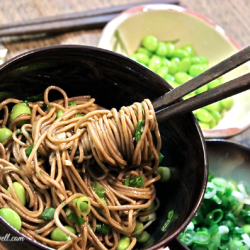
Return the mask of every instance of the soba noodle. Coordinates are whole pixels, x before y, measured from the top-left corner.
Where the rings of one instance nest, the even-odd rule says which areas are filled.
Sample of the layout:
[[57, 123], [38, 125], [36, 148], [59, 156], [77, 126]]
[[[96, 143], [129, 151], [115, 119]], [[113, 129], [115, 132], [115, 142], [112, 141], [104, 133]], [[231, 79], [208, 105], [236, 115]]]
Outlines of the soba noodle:
[[[122, 107], [119, 111], [115, 109], [107, 110], [95, 104], [95, 100], [88, 96], [81, 96], [70, 98], [60, 87], [50, 86], [44, 91], [44, 101], [28, 102], [32, 114], [22, 114], [10, 122], [8, 104], [16, 104], [22, 101], [15, 99], [7, 99], [0, 104], [0, 109], [4, 111], [1, 127], [6, 127], [13, 131], [12, 136], [0, 144], [0, 208], [10, 208], [18, 213], [22, 221], [21, 232], [25, 235], [48, 246], [58, 249], [116, 249], [120, 238], [124, 236], [129, 237], [130, 241], [129, 250], [134, 248], [137, 241], [134, 231], [137, 221], [140, 217], [151, 214], [158, 208], [159, 202], [156, 197], [154, 183], [160, 179], [160, 175], [156, 171], [159, 164], [159, 153], [161, 146], [161, 141], [153, 106], [149, 100], [126, 107]], [[26, 205], [22, 204], [17, 195], [13, 186], [13, 182], [18, 182], [24, 187], [26, 195]], [[51, 240], [50, 235], [55, 228], [59, 228], [63, 232], [70, 237], [68, 241]], [[90, 209], [89, 213], [83, 215], [76, 202], [83, 196]], [[53, 102], [49, 101], [48, 95], [51, 90], [58, 90], [64, 98]], [[104, 223], [110, 228], [109, 233], [105, 235], [97, 232], [97, 223]], [[135, 186], [125, 183], [137, 176], [142, 177], [144, 181], [140, 187]], [[51, 208], [55, 208], [52, 220], [46, 220], [41, 217], [45, 210]], [[71, 213], [84, 219], [84, 223], [80, 224], [71, 219], [67, 215], [67, 209]], [[106, 191], [104, 196], [99, 195], [94, 188], [94, 184]], [[139, 139], [135, 141], [136, 130], [140, 121], [144, 121], [139, 129]], [[151, 130], [155, 133], [157, 145], [154, 146]], [[76, 230], [76, 234], [72, 233], [65, 225], [72, 227]], [[154, 201], [157, 205], [152, 209], [147, 209]], [[143, 229], [152, 223], [153, 219], [144, 225]], [[21, 121], [26, 122], [20, 127], [16, 124]], [[58, 118], [58, 110], [62, 115]], [[26, 149], [31, 149], [29, 155]]]

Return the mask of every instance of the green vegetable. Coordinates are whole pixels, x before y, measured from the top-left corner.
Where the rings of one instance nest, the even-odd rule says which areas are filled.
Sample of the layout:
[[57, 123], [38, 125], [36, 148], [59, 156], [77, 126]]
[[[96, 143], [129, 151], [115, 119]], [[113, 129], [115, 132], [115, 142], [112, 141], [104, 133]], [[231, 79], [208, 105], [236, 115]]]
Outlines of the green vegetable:
[[44, 211], [40, 216], [41, 219], [46, 220], [53, 220], [54, 218], [54, 214], [56, 209], [52, 207], [45, 209]]
[[177, 217], [177, 213], [176, 215], [173, 210], [170, 210], [168, 213], [168, 218], [164, 224], [161, 228], [161, 231], [164, 232], [166, 231], [172, 221], [176, 220], [178, 216]]
[[143, 223], [142, 222], [137, 220], [136, 223], [136, 224], [135, 228], [133, 232], [135, 236], [137, 236], [141, 234], [142, 232], [142, 231], [138, 233], [135, 233], [143, 227]]
[[135, 176], [131, 178], [126, 178], [125, 183], [125, 185], [128, 184], [127, 186], [129, 186], [139, 188], [143, 187], [145, 181], [143, 176], [139, 175], [137, 176]]
[[60, 109], [57, 113], [56, 117], [57, 119], [62, 116], [64, 112], [61, 110]]
[[151, 35], [149, 35], [145, 36], [142, 40], [142, 42], [141, 42], [143, 47], [144, 47], [150, 51], [155, 51], [158, 47], [158, 42], [157, 38]]
[[98, 223], [96, 225], [96, 231], [101, 234], [104, 235], [105, 235], [109, 234], [110, 228], [109, 226], [103, 223], [102, 224]]
[[130, 241], [129, 237], [123, 236], [122, 236], [118, 242], [118, 246], [117, 246], [116, 250], [125, 250], [129, 247], [130, 243]]
[[83, 197], [76, 198], [73, 200], [71, 201], [76, 204], [78, 210], [82, 216], [83, 216], [87, 215], [90, 211], [91, 205], [91, 203], [88, 197], [86, 196], [81, 196]]
[[81, 117], [84, 116], [80, 113], [76, 113], [78, 114], [75, 114], [75, 118]]
[[[27, 102], [21, 102], [19, 103], [14, 105], [10, 114], [10, 122], [12, 121], [19, 116], [23, 114], [31, 114], [31, 111]], [[18, 122], [17, 121], [17, 126], [19, 126], [19, 127], [25, 124], [26, 122], [27, 124], [27, 120], [23, 120]]]
[[[209, 63], [207, 58], [203, 56], [199, 56], [195, 55], [195, 50], [193, 46], [189, 44], [186, 44], [181, 47], [177, 47], [172, 42], [158, 41], [156, 37], [149, 35], [143, 38], [140, 46], [131, 57], [133, 59], [148, 67], [159, 75], [175, 88], [188, 81], [192, 78], [200, 74], [209, 68], [208, 63]], [[222, 118], [225, 110], [229, 110], [233, 104], [233, 98], [219, 102], [215, 105], [208, 105], [205, 112], [201, 111], [201, 113], [197, 119], [202, 129], [210, 129], [216, 126]], [[187, 99], [195, 95], [205, 92], [206, 90], [214, 88], [220, 85], [222, 81], [221, 78], [217, 78], [182, 98]], [[137, 140], [141, 139], [141, 133], [138, 132]]]
[[19, 231], [21, 229], [22, 223], [20, 216], [13, 210], [9, 208], [1, 208], [0, 211], [0, 217], [1, 217], [8, 223], [13, 227]]
[[141, 139], [141, 135], [143, 131], [145, 122], [144, 120], [139, 120], [136, 127], [135, 136], [136, 142], [137, 142]]
[[140, 243], [144, 243], [149, 240], [150, 236], [150, 235], [147, 231], [143, 231], [140, 235], [139, 233], [139, 236], [136, 237], [138, 242]]
[[163, 162], [164, 156], [163, 154], [159, 152], [158, 157], [159, 155], [159, 164], [161, 164]]
[[76, 107], [77, 106], [75, 101], [74, 100], [70, 102], [69, 101], [68, 106], [72, 107]]
[[10, 137], [12, 136], [12, 131], [10, 129], [6, 128], [1, 128], [0, 131], [0, 143], [4, 142], [6, 140]]
[[[241, 192], [236, 182], [232, 180], [227, 181], [226, 179], [219, 177], [215, 177], [209, 174], [207, 191], [205, 197], [202, 202], [197, 214], [192, 221], [194, 225], [193, 229], [189, 229], [191, 233], [191, 239], [188, 243], [184, 233], [179, 234], [179, 239], [187, 246], [191, 249], [221, 250], [225, 249], [248, 249], [248, 247], [243, 244], [243, 235], [250, 233], [250, 226], [248, 223], [248, 219], [250, 215], [250, 210], [248, 205], [238, 202], [233, 195], [238, 195], [232, 192], [234, 191]], [[245, 195], [248, 195], [246, 199], [250, 199], [248, 192], [246, 191]]]
[[77, 224], [77, 225], [81, 225], [85, 223], [86, 221], [85, 219], [79, 216], [72, 212], [69, 213], [65, 216], [70, 220]]
[[97, 181], [95, 181], [92, 183], [92, 187], [96, 194], [101, 198], [102, 198], [104, 197], [106, 192], [106, 188], [102, 187], [104, 186], [99, 185]]
[[161, 177], [160, 182], [166, 182], [170, 179], [171, 175], [170, 169], [167, 167], [160, 167], [162, 166], [158, 167], [157, 171], [160, 175]]
[[[30, 145], [32, 146], [29, 146], [29, 148], [25, 150], [27, 156], [29, 156], [31, 153], [34, 147], [34, 145]], [[37, 149], [37, 153], [40, 153], [39, 149], [38, 151]]]
[[[72, 240], [70, 236], [69, 236], [63, 232], [58, 228], [55, 228], [51, 233], [51, 239], [57, 241], [68, 241]], [[76, 234], [76, 230], [73, 228], [69, 226], [64, 226], [67, 230], [74, 234]]]
[[28, 97], [27, 96], [27, 101], [32, 102], [40, 100], [43, 100], [44, 98], [44, 93], [43, 92], [37, 95], [35, 95]]
[[[13, 185], [15, 192], [17, 196], [21, 203], [25, 206], [26, 202], [26, 192], [24, 187], [18, 182], [14, 182]], [[11, 194], [11, 191], [9, 187], [8, 187], [7, 191]]]

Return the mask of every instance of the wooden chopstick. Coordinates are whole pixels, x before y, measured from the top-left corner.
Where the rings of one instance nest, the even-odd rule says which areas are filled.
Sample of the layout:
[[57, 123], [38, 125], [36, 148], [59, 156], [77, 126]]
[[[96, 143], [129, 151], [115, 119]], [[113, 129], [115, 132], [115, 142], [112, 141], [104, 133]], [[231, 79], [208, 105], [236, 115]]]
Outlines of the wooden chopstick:
[[108, 22], [116, 16], [121, 12], [125, 10], [139, 5], [152, 4], [158, 4], [156, 3], [165, 4], [179, 4], [179, 0], [158, 0], [156, 1], [150, 1], [138, 3], [133, 3], [124, 5], [114, 6], [109, 7], [100, 9], [91, 10], [80, 12], [54, 16], [48, 17], [37, 18], [32, 20], [23, 21], [21, 22], [3, 25], [0, 25], [0, 36], [15, 36], [45, 33], [65, 32], [71, 30], [87, 29], [91, 29], [102, 28]]

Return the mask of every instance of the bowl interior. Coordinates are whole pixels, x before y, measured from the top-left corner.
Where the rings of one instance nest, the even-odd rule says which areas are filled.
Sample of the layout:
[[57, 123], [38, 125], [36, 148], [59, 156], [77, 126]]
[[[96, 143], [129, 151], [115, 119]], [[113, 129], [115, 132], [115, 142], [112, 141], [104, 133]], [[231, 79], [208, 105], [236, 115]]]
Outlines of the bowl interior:
[[[141, 41], [144, 36], [151, 34], [157, 37], [161, 41], [175, 41], [175, 45], [180, 47], [186, 44], [191, 44], [195, 49], [196, 54], [204, 56], [209, 59], [209, 65], [212, 66], [233, 54], [239, 50], [239, 46], [227, 35], [223, 29], [206, 18], [194, 12], [178, 6], [170, 5], [156, 5], [141, 6], [128, 10], [113, 20], [105, 27], [100, 41], [99, 46], [106, 49], [113, 50], [116, 40], [115, 32], [118, 31], [121, 38], [127, 50], [127, 55], [133, 54], [139, 46]], [[250, 91], [245, 92], [234, 96], [235, 101], [232, 109], [224, 117], [216, 127], [212, 129], [212, 133], [207, 130], [203, 131], [205, 137], [226, 137], [239, 132], [249, 126], [250, 114]], [[248, 72], [249, 72], [249, 65], [245, 64], [240, 67], [223, 76], [225, 82]], [[239, 130], [222, 131], [233, 127]], [[118, 52], [126, 54], [118, 45]]]
[[[68, 96], [89, 95], [95, 98], [97, 103], [106, 108], [119, 108], [124, 105], [130, 105], [134, 102], [148, 98], [152, 101], [170, 89], [169, 85], [160, 77], [144, 67], [125, 57], [111, 52], [91, 47], [77, 46], [56, 46], [37, 50], [18, 57], [8, 62], [0, 68], [0, 91], [2, 100], [7, 97], [18, 98], [24, 100], [28, 96], [41, 93], [50, 85], [59, 86], [68, 92]], [[150, 249], [156, 249], [172, 239], [189, 223], [198, 208], [206, 184], [207, 174], [207, 164], [205, 147], [203, 138], [196, 121], [191, 113], [172, 119], [160, 124], [160, 130], [162, 138], [162, 152], [165, 156], [163, 165], [171, 167], [172, 171], [172, 178], [170, 182], [157, 184], [157, 197], [161, 200], [161, 205], [157, 215], [157, 221], [152, 224], [149, 230], [154, 244]], [[166, 221], [170, 210], [173, 210], [178, 215], [178, 219], [171, 223], [166, 232], [162, 232], [161, 228]], [[0, 234], [17, 233], [14, 229], [7, 227], [5, 222], [0, 218]], [[40, 249], [39, 244], [26, 239], [22, 244], [32, 243], [27, 249]], [[10, 249], [14, 249], [11, 241], [4, 244], [12, 244]], [[41, 248], [47, 249], [47, 247], [40, 245]], [[58, 98], [56, 95], [50, 98]]]

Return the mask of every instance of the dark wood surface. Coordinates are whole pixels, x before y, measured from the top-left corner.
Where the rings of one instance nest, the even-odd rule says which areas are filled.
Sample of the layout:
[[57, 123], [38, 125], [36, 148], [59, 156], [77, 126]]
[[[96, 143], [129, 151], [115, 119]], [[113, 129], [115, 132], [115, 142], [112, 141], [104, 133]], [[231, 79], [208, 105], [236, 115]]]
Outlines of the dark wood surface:
[[[1, 0], [0, 9], [0, 24], [10, 24], [14, 22], [26, 21], [35, 18], [40, 18], [46, 16], [50, 16], [74, 13], [75, 12], [85, 11], [124, 4], [145, 2], [145, 0], [61, 0]], [[233, 39], [237, 41], [242, 48], [250, 45], [250, 0], [180, 0], [180, 5], [196, 11], [209, 18], [224, 29]], [[62, 44], [82, 44], [86, 45], [97, 46], [101, 33], [101, 29], [96, 29], [92, 30], [83, 30], [65, 33], [58, 35], [53, 35], [42, 37], [33, 37], [35, 39], [23, 40], [13, 37], [7, 37], [0, 38], [0, 42], [8, 49], [7, 59], [9, 59], [28, 50], [51, 45]], [[250, 146], [250, 129], [238, 135], [228, 139], [230, 140], [243, 143]]]

